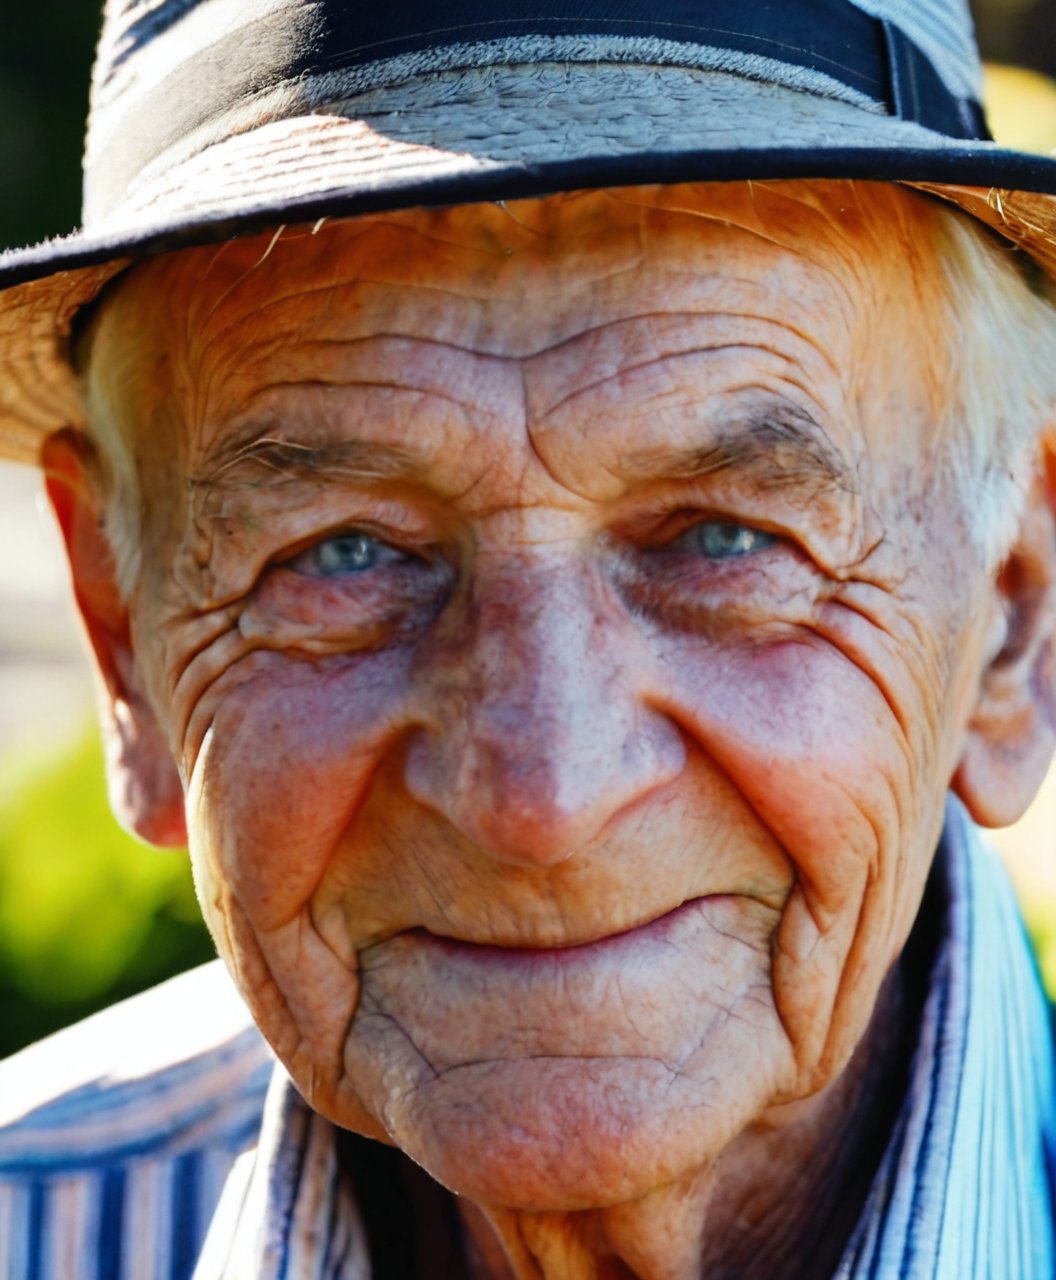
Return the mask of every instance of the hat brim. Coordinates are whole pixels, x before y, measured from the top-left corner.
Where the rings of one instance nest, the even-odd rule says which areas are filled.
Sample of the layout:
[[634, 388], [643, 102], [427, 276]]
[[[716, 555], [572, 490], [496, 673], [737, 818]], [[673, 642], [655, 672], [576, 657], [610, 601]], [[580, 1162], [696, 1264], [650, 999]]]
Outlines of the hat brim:
[[34, 461], [45, 435], [65, 425], [81, 425], [82, 412], [67, 349], [72, 318], [114, 276], [138, 258], [257, 232], [279, 224], [431, 206], [515, 199], [582, 189], [661, 183], [796, 179], [850, 179], [909, 183], [953, 202], [1006, 236], [1056, 280], [1056, 159], [1015, 152], [985, 141], [961, 141], [850, 103], [726, 73], [629, 66], [578, 68], [570, 84], [568, 67], [488, 68], [485, 93], [463, 73], [436, 76], [405, 91], [402, 101], [369, 94], [260, 124], [206, 145], [142, 180], [117, 214], [91, 231], [0, 256], [0, 456]]

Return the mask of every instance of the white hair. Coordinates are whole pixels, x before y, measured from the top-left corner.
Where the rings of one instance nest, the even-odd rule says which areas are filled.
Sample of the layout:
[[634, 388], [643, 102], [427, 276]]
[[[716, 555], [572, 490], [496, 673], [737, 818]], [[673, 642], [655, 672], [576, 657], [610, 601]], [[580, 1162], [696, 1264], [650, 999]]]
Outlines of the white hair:
[[[942, 445], [940, 456], [969, 512], [973, 540], [988, 571], [1003, 561], [1012, 545], [1026, 493], [1037, 465], [1039, 435], [1056, 415], [1056, 292], [1024, 258], [969, 216], [936, 203], [934, 221], [940, 269], [944, 275], [947, 309], [951, 393], [941, 421], [935, 423]], [[91, 378], [83, 377], [89, 436], [97, 447], [104, 506], [104, 527], [114, 553], [119, 586], [128, 598], [139, 576], [144, 505], [136, 462], [125, 433], [112, 410], [94, 391]], [[89, 357], [90, 335], [78, 360], [83, 375]]]
[[1040, 433], [1056, 424], [1056, 291], [1037, 268], [968, 216], [940, 207], [936, 221], [938, 253], [947, 293], [951, 396], [941, 427], [948, 443], [945, 456], [954, 473], [956, 488], [974, 515], [971, 523], [972, 537], [989, 570], [1004, 561], [1014, 541], [1026, 493], [1040, 462]]
[[[92, 380], [83, 375], [82, 384], [89, 437], [94, 445], [98, 471], [96, 477], [102, 500], [104, 532], [114, 559], [117, 583], [123, 598], [127, 600], [133, 591], [140, 575], [142, 539], [145, 514], [144, 500], [136, 460], [125, 430], [112, 407], [99, 395]], [[80, 357], [75, 362], [81, 366]]]

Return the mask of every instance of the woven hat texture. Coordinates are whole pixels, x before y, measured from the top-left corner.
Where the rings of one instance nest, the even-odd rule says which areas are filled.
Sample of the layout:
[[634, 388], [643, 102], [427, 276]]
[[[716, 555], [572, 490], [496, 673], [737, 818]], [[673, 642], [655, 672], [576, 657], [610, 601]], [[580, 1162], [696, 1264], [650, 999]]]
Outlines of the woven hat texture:
[[1003, 149], [988, 138], [980, 102], [981, 71], [966, 0], [503, 0], [412, 0], [372, 7], [349, 0], [108, 0], [94, 76], [85, 157], [83, 227], [67, 238], [0, 255], [0, 455], [33, 461], [47, 432], [81, 421], [68, 347], [72, 319], [112, 278], [141, 256], [312, 218], [641, 183], [806, 177], [909, 182], [954, 202], [1008, 237], [1056, 278], [1056, 161]]

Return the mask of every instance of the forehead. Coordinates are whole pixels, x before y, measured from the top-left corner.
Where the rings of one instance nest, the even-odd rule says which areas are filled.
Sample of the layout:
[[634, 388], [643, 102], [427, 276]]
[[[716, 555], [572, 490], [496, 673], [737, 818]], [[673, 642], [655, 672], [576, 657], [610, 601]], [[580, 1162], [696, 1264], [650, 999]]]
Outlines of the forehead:
[[[793, 260], [831, 274], [833, 281], [874, 291], [929, 267], [933, 258], [933, 207], [923, 197], [890, 185], [844, 182], [703, 184], [576, 193], [541, 199], [406, 212], [290, 228], [210, 247], [170, 254], [137, 267], [115, 292], [126, 308], [139, 305], [159, 322], [151, 328], [175, 346], [188, 335], [169, 323], [179, 309], [199, 337], [213, 336], [259, 310], [325, 314], [327, 291], [352, 288], [376, 310], [387, 288], [399, 288], [424, 308], [431, 290], [438, 315], [449, 311], [450, 293], [497, 312], [510, 305], [507, 324], [514, 322], [523, 299], [561, 296], [570, 302], [550, 317], [555, 329], [578, 301], [591, 306], [600, 287], [613, 276], [653, 265], [694, 275], [694, 283], [727, 287], [746, 267], [764, 284], [767, 272], [794, 270]], [[532, 335], [524, 335], [526, 355], [539, 328], [536, 316]]]
[[[853, 400], [879, 364], [930, 384], [918, 389], [940, 404], [944, 334], [934, 312], [942, 303], [931, 206], [923, 198], [885, 184], [737, 183], [580, 193], [539, 200], [409, 212], [305, 227], [167, 256], [134, 269], [106, 307], [96, 337], [97, 367], [123, 403], [136, 402], [130, 422], [152, 424], [139, 443], [141, 454], [185, 448], [189, 466], [268, 411], [263, 401], [296, 387], [301, 398], [337, 384], [383, 392], [410, 370], [418, 392], [485, 420], [518, 394], [535, 417], [556, 423], [567, 404], [588, 389], [624, 404], [635, 369], [693, 353], [743, 345], [787, 365], [785, 380], [808, 396], [821, 387]], [[906, 326], [907, 307], [915, 310], [921, 323]], [[922, 360], [922, 339], [936, 348]]]

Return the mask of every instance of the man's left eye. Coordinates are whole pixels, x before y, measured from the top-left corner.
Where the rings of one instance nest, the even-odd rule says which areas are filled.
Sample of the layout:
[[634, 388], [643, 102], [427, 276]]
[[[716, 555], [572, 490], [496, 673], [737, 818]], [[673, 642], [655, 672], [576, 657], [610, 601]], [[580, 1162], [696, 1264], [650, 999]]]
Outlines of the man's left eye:
[[778, 540], [777, 536], [756, 528], [732, 522], [716, 520], [704, 520], [683, 531], [669, 545], [673, 549], [714, 559], [726, 559], [744, 556], [761, 551], [775, 545]]
[[288, 567], [305, 574], [326, 578], [360, 574], [380, 566], [403, 562], [406, 557], [401, 551], [366, 533], [349, 531], [320, 541], [288, 561]]

